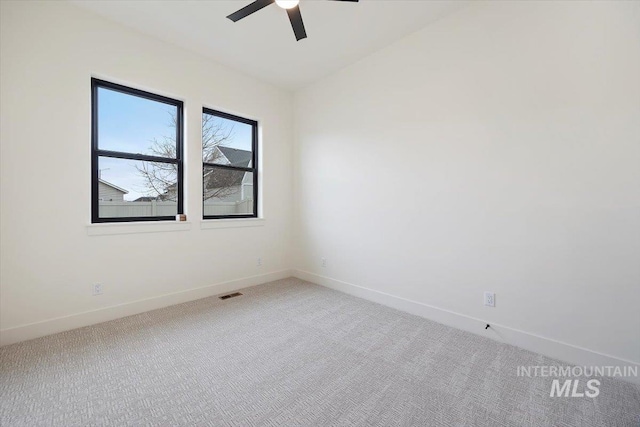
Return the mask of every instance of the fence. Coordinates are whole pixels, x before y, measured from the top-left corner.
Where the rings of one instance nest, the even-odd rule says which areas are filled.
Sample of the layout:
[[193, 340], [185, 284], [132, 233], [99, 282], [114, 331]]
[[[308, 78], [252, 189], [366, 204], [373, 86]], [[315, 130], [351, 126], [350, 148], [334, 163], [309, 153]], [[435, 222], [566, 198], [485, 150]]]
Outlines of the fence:
[[[169, 201], [161, 202], [156, 201], [144, 202], [123, 202], [99, 201], [99, 216], [103, 218], [126, 217], [168, 216], [173, 216], [177, 214], [177, 206], [176, 202]], [[204, 205], [204, 215], [228, 215], [248, 213], [253, 212], [253, 200], [244, 200], [236, 202], [218, 202], [206, 201]]]
[[205, 216], [210, 215], [221, 215], [244, 214], [253, 212], [253, 200], [246, 200], [235, 202], [216, 202], [206, 201], [203, 207], [204, 211], [203, 213]]

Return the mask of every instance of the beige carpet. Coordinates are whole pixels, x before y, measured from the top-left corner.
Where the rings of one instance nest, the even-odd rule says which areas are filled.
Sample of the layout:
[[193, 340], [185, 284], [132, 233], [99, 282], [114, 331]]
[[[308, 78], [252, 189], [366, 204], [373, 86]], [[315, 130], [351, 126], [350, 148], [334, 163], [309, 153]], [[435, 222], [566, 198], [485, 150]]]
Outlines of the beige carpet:
[[243, 290], [244, 296], [223, 301], [209, 298], [2, 348], [0, 354], [0, 426], [122, 426], [126, 425], [337, 426], [640, 426], [640, 387], [604, 377], [598, 398], [549, 398], [551, 378], [517, 378], [515, 369], [520, 365], [549, 365], [555, 362], [542, 356], [499, 343], [295, 279], [288, 279]]

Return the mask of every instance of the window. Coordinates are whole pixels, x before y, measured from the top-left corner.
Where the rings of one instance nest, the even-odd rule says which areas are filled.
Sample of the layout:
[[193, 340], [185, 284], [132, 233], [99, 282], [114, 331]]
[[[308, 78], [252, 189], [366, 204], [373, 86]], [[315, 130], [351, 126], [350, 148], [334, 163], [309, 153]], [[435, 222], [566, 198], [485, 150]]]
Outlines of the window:
[[175, 220], [175, 215], [183, 213], [183, 103], [177, 100], [93, 78], [92, 85], [92, 223], [110, 222]]
[[257, 122], [236, 116], [204, 108], [202, 119], [203, 193], [203, 219], [242, 218], [248, 218], [257, 217], [258, 205]]

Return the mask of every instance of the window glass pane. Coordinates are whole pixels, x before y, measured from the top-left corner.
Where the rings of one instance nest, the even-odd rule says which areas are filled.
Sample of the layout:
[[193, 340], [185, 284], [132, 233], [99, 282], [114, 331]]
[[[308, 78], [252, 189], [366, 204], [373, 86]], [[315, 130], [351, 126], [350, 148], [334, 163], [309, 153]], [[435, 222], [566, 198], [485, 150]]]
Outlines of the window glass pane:
[[253, 173], [205, 166], [203, 170], [203, 181], [204, 185], [203, 204], [204, 216], [223, 215], [240, 215], [253, 214], [254, 205], [253, 188]]
[[173, 216], [177, 215], [177, 165], [161, 163], [103, 157], [99, 157], [98, 190], [99, 218]]
[[177, 107], [160, 102], [104, 88], [98, 88], [98, 149], [171, 158], [176, 158], [176, 127]]
[[223, 164], [244, 167], [252, 167], [252, 132], [253, 126], [248, 124], [223, 118], [209, 114], [203, 113], [202, 121], [203, 149], [203, 163]]

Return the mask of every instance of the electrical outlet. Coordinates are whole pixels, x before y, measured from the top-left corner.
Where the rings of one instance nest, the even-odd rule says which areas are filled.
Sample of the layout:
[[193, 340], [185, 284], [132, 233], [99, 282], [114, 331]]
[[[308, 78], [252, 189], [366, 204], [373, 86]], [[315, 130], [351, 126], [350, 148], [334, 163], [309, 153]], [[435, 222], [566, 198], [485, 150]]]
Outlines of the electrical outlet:
[[99, 283], [93, 285], [93, 296], [103, 295], [103, 285]]
[[257, 265], [258, 267], [262, 266], [262, 258], [260, 257], [258, 258], [257, 259]]
[[321, 263], [322, 267], [326, 268], [327, 266], [327, 260], [326, 258], [322, 258], [321, 261]]
[[495, 293], [489, 292], [485, 292], [484, 295], [484, 305], [487, 306], [491, 307], [495, 307]]

